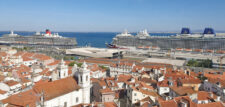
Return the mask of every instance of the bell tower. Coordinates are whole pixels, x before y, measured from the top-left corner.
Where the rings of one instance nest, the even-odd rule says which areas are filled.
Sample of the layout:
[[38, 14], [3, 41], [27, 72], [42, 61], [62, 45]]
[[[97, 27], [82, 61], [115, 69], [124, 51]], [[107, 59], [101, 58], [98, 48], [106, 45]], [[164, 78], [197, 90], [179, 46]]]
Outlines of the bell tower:
[[68, 66], [66, 65], [65, 64], [64, 60], [62, 59], [57, 68], [58, 74], [58, 78], [60, 79], [68, 77]]
[[88, 65], [87, 66], [86, 62], [84, 62], [81, 67], [80, 69], [79, 67], [78, 74], [78, 84], [81, 88], [82, 92], [82, 97], [83, 97], [82, 99], [83, 103], [90, 103], [90, 90], [91, 86], [90, 81], [90, 70], [87, 69]]

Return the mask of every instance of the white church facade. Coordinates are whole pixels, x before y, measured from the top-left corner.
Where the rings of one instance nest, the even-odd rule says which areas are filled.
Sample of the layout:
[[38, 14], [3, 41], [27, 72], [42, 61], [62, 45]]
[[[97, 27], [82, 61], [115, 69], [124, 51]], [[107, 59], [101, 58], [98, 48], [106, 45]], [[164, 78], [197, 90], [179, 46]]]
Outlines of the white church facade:
[[42, 105], [48, 107], [52, 107], [59, 106], [68, 107], [80, 104], [89, 104], [90, 102], [90, 91], [91, 85], [90, 76], [90, 72], [87, 68], [87, 64], [84, 62], [81, 68], [77, 68], [76, 72], [77, 72], [78, 75], [74, 76], [68, 76], [68, 68], [64, 61], [62, 60], [59, 64], [55, 72], [53, 72], [52, 77], [52, 82], [50, 82], [44, 83], [40, 85], [34, 86], [34, 90], [42, 96], [41, 99]]

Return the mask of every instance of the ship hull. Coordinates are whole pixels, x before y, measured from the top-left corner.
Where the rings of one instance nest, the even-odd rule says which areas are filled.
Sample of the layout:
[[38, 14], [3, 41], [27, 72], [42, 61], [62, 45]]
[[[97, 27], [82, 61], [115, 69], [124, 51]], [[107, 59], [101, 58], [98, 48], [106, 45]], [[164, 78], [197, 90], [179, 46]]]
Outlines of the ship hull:
[[147, 46], [158, 47], [161, 49], [174, 49], [179, 48], [196, 49], [206, 49], [221, 50], [225, 50], [225, 38], [184, 38], [166, 37], [148, 37], [144, 38], [132, 37], [117, 37], [113, 39], [112, 44], [122, 46], [131, 46], [135, 47], [142, 46]]
[[51, 37], [35, 36], [19, 36], [17, 37], [0, 37], [0, 43], [1, 45], [5, 45], [19, 47], [26, 47], [43, 48], [53, 48], [68, 49], [75, 48], [77, 44], [77, 43], [75, 38], [66, 38], [62, 37], [64, 38]]

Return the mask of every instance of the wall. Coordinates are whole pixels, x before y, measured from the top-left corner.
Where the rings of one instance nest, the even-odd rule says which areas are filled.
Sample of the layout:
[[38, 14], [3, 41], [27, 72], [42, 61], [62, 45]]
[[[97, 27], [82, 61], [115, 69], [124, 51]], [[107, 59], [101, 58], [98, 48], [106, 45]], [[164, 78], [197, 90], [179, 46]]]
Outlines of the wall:
[[[66, 94], [63, 95], [47, 101], [45, 101], [44, 105], [47, 107], [60, 106], [64, 106], [64, 103], [67, 102], [67, 107], [74, 106], [72, 105], [77, 105], [82, 103], [82, 92], [80, 88], [78, 91], [74, 91], [70, 93]], [[76, 97], [77, 98], [79, 99], [77, 103], [76, 101]]]

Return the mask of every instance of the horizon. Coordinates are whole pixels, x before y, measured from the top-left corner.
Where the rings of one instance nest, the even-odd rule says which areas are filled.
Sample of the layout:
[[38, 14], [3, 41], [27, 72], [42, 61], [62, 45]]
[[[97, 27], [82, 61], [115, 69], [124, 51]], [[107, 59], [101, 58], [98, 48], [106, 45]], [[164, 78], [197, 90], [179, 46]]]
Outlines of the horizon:
[[223, 5], [225, 2], [224, 0], [219, 0], [215, 1], [209, 0], [176, 0], [172, 1], [166, 0], [116, 0], [112, 1], [106, 0], [75, 0], [77, 1], [70, 0], [66, 1], [57, 0], [51, 1], [41, 0], [37, 1], [33, 0], [19, 0], [21, 1], [13, 0], [9, 0], [5, 1], [0, 1], [0, 8], [2, 17], [0, 19], [0, 31], [8, 31], [12, 30], [19, 31], [44, 31], [42, 30], [48, 28], [54, 31], [69, 32], [121, 32], [126, 29], [131, 32], [136, 32], [141, 30], [146, 29], [151, 32], [180, 32], [181, 27], [188, 27], [192, 29], [202, 30], [206, 27], [211, 27], [215, 29], [215, 31], [225, 31], [225, 14], [223, 11], [225, 8]]
[[[58, 31], [52, 30], [50, 29], [51, 32], [56, 33], [62, 32], [69, 33], [121, 33], [125, 30], [119, 31]], [[17, 32], [39, 32], [44, 33], [45, 31], [46, 30], [40, 31], [36, 31], [32, 30], [28, 31], [30, 30], [0, 30], [0, 32], [12, 32], [10, 31]], [[150, 33], [179, 33], [181, 32], [181, 28], [180, 30], [172, 31], [151, 31], [147, 30], [149, 34]], [[203, 33], [204, 29], [197, 29], [195, 30], [191, 30], [191, 33]], [[214, 28], [216, 34], [217, 33], [225, 33], [225, 30], [215, 30]], [[140, 31], [130, 31], [128, 30], [129, 33], [137, 33]]]

